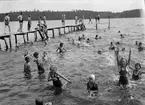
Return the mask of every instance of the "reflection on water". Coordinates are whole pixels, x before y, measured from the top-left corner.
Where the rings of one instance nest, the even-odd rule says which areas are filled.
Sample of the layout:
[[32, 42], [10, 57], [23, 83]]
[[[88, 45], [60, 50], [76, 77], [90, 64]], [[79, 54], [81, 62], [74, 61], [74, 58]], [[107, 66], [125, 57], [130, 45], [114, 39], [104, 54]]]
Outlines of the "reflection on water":
[[[120, 90], [116, 83], [118, 79], [118, 71], [116, 65], [116, 60], [114, 55], [114, 51], [108, 50], [110, 42], [114, 42], [121, 41], [120, 48], [125, 48], [125, 51], [120, 52], [123, 57], [128, 57], [129, 48], [132, 48], [132, 59], [131, 64], [132, 66], [137, 62], [141, 63], [143, 72], [144, 71], [145, 61], [145, 56], [144, 52], [138, 52], [135, 45], [135, 41], [142, 41], [144, 46], [144, 33], [145, 35], [144, 25], [139, 25], [143, 23], [140, 18], [134, 18], [130, 19], [111, 19], [111, 26], [116, 28], [107, 29], [107, 25], [98, 25], [98, 31], [95, 30], [95, 24], [86, 24], [87, 30], [73, 33], [60, 37], [56, 37], [55, 39], [51, 39], [45, 47], [41, 41], [32, 43], [34, 45], [28, 44], [19, 46], [16, 51], [12, 50], [11, 52], [0, 52], [0, 105], [34, 105], [34, 102], [37, 97], [42, 97], [44, 102], [53, 102], [53, 105], [108, 105], [145, 105], [145, 102], [142, 100], [145, 100], [145, 76], [143, 75], [141, 81], [131, 81], [131, 88], [127, 91]], [[37, 67], [32, 58], [31, 61], [31, 65], [32, 69], [31, 76], [24, 76], [23, 70], [24, 60], [23, 54], [27, 50], [31, 54], [36, 51], [40, 53], [40, 56], [42, 56], [44, 51], [48, 51], [50, 59], [44, 66], [46, 70], [44, 75], [39, 76], [37, 73]], [[57, 66], [59, 72], [72, 81], [74, 81], [70, 84], [68, 84], [67, 89], [59, 96], [54, 96], [53, 91], [49, 87], [53, 84], [47, 81], [47, 77], [51, 63]], [[88, 75], [94, 73], [99, 86], [99, 90], [101, 95], [96, 99], [88, 100], [85, 93], [86, 89], [86, 84]], [[84, 41], [81, 42], [81, 46], [73, 45], [68, 40], [68, 38], [72, 38], [76, 41], [78, 38], [78, 36], [82, 36], [83, 34], [92, 41], [89, 44]], [[64, 42], [64, 46], [67, 51], [61, 55], [55, 52], [60, 42]], [[94, 39], [97, 33], [103, 39], [96, 40]], [[49, 25], [53, 24], [54, 26], [60, 23], [57, 21], [52, 21]], [[120, 31], [125, 37], [124, 39], [120, 39], [120, 34], [117, 32]], [[104, 23], [107, 19], [102, 19], [100, 22]], [[100, 50], [101, 48], [102, 54], [98, 54], [98, 50]], [[134, 99], [127, 98], [132, 95]], [[30, 40], [33, 41], [33, 34]], [[70, 25], [73, 21], [69, 21]], [[121, 102], [117, 100], [121, 98]], [[18, 25], [15, 25], [15, 30]], [[22, 42], [20, 37], [20, 43]], [[33, 28], [35, 24], [34, 21]], [[62, 80], [63, 84], [65, 82]], [[88, 23], [88, 21], [85, 22]], [[12, 24], [17, 24], [13, 23]]]

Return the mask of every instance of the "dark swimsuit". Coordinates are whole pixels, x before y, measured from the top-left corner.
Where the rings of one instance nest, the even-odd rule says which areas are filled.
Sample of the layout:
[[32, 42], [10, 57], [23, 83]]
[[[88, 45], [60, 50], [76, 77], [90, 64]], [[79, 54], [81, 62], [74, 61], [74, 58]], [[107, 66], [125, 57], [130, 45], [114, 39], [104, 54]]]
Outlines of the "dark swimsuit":
[[55, 73], [50, 73], [50, 77], [52, 78], [56, 78], [58, 79], [54, 81], [53, 79], [53, 86], [57, 87], [61, 87], [62, 85], [61, 81], [59, 79], [58, 75]]
[[56, 73], [50, 73], [50, 77], [53, 78], [57, 78], [57, 80], [51, 80], [53, 81], [53, 85], [55, 90], [54, 94], [57, 95], [61, 93], [62, 92], [62, 88], [60, 87], [62, 87], [62, 83]]
[[127, 85], [128, 83], [128, 79], [126, 75], [127, 75], [127, 71], [126, 70], [122, 71], [124, 70], [120, 70], [119, 75], [120, 73], [119, 84], [120, 85]]
[[[135, 70], [135, 71], [133, 71], [133, 75], [132, 75], [132, 78], [133, 80], [139, 80], [140, 79], [139, 72]], [[136, 72], [137, 72], [137, 73]], [[135, 74], [136, 73], [136, 74]]]
[[41, 64], [37, 66], [38, 68], [38, 73], [39, 75], [43, 74], [45, 70], [44, 69], [43, 64]]
[[[98, 90], [98, 86], [97, 83], [92, 83], [88, 82], [87, 85], [87, 89], [93, 91]], [[91, 83], [92, 86], [90, 86]]]
[[23, 17], [22, 20], [19, 20], [19, 23], [23, 23]]
[[37, 63], [38, 73], [40, 75], [44, 73], [45, 71], [45, 70], [42, 63], [39, 63], [38, 58], [36, 62]]
[[32, 27], [31, 26], [31, 22], [28, 21], [28, 28]]

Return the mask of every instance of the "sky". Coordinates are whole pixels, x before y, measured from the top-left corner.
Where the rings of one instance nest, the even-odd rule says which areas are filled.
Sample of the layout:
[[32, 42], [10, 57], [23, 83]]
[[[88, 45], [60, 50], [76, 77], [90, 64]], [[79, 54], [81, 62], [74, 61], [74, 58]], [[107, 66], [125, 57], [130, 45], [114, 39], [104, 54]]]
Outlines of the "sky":
[[0, 13], [4, 13], [12, 11], [27, 10], [32, 10], [36, 9], [41, 11], [44, 10], [67, 11], [79, 9], [80, 10], [85, 10], [102, 11], [108, 11], [117, 12], [121, 12], [125, 10], [138, 9], [144, 8], [145, 6], [145, 0], [0, 0]]

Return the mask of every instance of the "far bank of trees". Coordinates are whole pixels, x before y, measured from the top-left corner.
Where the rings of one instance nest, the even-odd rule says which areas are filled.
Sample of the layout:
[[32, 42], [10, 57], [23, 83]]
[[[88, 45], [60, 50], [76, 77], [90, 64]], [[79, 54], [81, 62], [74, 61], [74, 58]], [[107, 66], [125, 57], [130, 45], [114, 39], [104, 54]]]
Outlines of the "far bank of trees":
[[[38, 20], [41, 15], [42, 17], [45, 13], [47, 20], [61, 20], [62, 18], [62, 14], [65, 14], [66, 15], [66, 19], [75, 19], [73, 18], [77, 15], [80, 18], [82, 18], [84, 14], [84, 18], [87, 19], [91, 16], [93, 18], [94, 18], [99, 14], [101, 18], [108, 18], [109, 15], [112, 18], [126, 18], [141, 17], [141, 12], [144, 10], [140, 9], [136, 9], [134, 10], [130, 10], [121, 12], [117, 12], [115, 13], [107, 11], [103, 12], [91, 11], [86, 10], [82, 10], [66, 11], [41, 11], [37, 10], [31, 11], [24, 11], [10, 12], [9, 14], [11, 18], [11, 21], [17, 21], [17, 18], [20, 12], [24, 13], [23, 14], [23, 19], [26, 20], [27, 20], [29, 14], [30, 15], [31, 15], [32, 20]], [[3, 20], [5, 16], [5, 13], [1, 13], [0, 16], [0, 21], [4, 21]]]

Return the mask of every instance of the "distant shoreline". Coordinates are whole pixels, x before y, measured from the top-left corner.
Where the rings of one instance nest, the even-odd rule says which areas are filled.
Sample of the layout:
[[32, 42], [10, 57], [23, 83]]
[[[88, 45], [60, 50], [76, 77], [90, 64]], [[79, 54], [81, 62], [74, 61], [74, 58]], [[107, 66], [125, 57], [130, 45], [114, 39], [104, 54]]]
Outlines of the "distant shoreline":
[[[41, 11], [37, 10], [33, 11], [23, 11], [13, 12], [9, 12], [9, 15], [11, 19], [11, 21], [17, 21], [17, 18], [20, 12], [24, 13], [23, 14], [23, 17], [24, 21], [27, 21], [28, 15], [31, 15], [31, 19], [35, 21], [36, 20], [38, 20], [40, 16], [46, 15], [47, 20], [61, 20], [62, 18], [62, 14], [65, 14], [66, 16], [66, 20], [69, 20], [74, 19], [75, 16], [78, 16], [78, 18], [82, 18], [84, 15], [85, 19], [89, 19], [90, 15], [93, 20], [99, 13], [101, 19], [102, 18], [108, 18], [109, 15], [111, 19], [112, 18], [138, 18], [142, 17], [142, 15], [143, 9], [133, 9], [135, 10], [131, 10], [120, 12], [110, 12], [108, 11], [104, 12], [83, 10], [69, 11]], [[5, 16], [5, 13], [0, 13], [0, 22], [2, 22]]]

